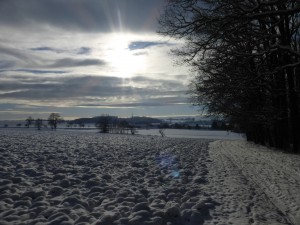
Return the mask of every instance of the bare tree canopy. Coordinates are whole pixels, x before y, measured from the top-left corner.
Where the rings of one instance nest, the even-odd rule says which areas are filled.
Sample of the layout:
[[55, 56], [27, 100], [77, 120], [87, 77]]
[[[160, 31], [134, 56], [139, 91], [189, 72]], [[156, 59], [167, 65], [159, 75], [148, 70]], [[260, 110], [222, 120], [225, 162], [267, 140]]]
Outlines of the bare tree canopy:
[[104, 115], [101, 115], [98, 119], [97, 123], [95, 125], [100, 131], [102, 133], [109, 133], [110, 127], [111, 124], [114, 118], [114, 117], [111, 116], [107, 114], [102, 114]]
[[51, 113], [49, 116], [48, 120], [48, 124], [52, 127], [50, 128], [56, 130], [58, 123], [58, 122], [63, 120], [63, 119], [59, 113]]
[[178, 56], [182, 63], [190, 65], [197, 73], [190, 85], [192, 98], [195, 105], [205, 105], [208, 112], [213, 115], [221, 115], [244, 129], [248, 139], [260, 143], [284, 149], [292, 147], [295, 152], [300, 152], [300, 97], [299, 93], [300, 85], [299, 73], [300, 69], [300, 2], [296, 0], [234, 0], [230, 1], [224, 0], [167, 0], [166, 8], [160, 19], [160, 34], [183, 40], [185, 44], [182, 48], [173, 50], [174, 54]]
[[39, 118], [35, 121], [35, 125], [38, 130], [41, 130], [43, 124], [43, 120]]
[[34, 120], [30, 115], [25, 121], [26, 121], [26, 125], [24, 126], [27, 126], [29, 129], [30, 126], [30, 124], [31, 126]]

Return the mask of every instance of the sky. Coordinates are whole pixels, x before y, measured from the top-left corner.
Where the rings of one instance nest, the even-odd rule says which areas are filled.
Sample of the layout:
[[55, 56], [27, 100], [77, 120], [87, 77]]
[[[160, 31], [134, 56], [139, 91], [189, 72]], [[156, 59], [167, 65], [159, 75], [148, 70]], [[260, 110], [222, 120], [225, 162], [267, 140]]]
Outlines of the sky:
[[163, 117], [199, 115], [197, 109], [191, 106], [187, 93], [188, 85], [192, 75], [187, 67], [175, 65], [176, 58], [169, 51], [182, 45], [180, 41], [157, 35], [158, 24], [157, 20], [164, 7], [164, 0], [30, 0], [0, 0], [0, 120], [26, 119], [29, 115], [35, 118], [47, 118], [51, 112], [56, 112], [66, 119], [72, 119], [82, 117], [91, 117], [107, 114], [121, 117], [140, 116]]

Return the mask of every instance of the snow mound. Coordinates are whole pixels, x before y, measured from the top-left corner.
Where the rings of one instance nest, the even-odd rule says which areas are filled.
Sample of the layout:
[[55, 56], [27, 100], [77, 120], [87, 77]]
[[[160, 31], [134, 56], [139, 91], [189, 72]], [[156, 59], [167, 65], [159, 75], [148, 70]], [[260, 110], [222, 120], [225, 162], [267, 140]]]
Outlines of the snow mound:
[[87, 132], [49, 131], [39, 132], [23, 130], [1, 130], [0, 143], [0, 224], [51, 224], [138, 225], [185, 225], [248, 224], [299, 224], [299, 207], [300, 203], [298, 191], [299, 183], [299, 157], [269, 150], [240, 141], [212, 141], [207, 139], [164, 138], [151, 136], [108, 135]]
[[206, 206], [205, 193], [200, 186], [205, 182], [208, 170], [198, 162], [207, 154], [209, 140], [174, 139], [168, 138], [141, 136], [113, 135], [73, 132], [46, 132], [9, 130], [2, 133], [0, 140], [1, 155], [0, 160], [0, 224], [113, 224], [136, 225], [147, 224], [160, 225], [171, 224], [175, 225], [186, 224], [196, 225], [208, 219], [211, 211], [214, 207], [214, 202]]

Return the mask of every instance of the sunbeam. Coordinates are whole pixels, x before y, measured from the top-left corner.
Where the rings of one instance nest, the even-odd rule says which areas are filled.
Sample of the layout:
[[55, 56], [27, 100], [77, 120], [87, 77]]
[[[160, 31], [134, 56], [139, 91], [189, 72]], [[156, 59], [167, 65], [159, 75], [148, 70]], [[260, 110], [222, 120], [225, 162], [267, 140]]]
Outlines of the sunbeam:
[[124, 78], [132, 77], [136, 74], [144, 72], [145, 68], [146, 58], [145, 60], [145, 55], [137, 54], [129, 49], [128, 46], [130, 42], [130, 38], [127, 34], [119, 33], [115, 33], [108, 44], [108, 49], [106, 59], [111, 66], [112, 71], [118, 76]]

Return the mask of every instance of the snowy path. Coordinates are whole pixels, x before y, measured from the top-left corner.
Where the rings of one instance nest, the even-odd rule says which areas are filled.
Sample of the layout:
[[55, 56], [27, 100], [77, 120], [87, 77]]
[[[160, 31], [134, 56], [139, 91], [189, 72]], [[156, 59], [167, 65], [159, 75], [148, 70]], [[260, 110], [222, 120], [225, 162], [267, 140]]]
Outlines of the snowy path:
[[[219, 141], [213, 142], [206, 140], [119, 135], [106, 135], [94, 133], [34, 131], [1, 130], [0, 143], [0, 225], [18, 224], [79, 225], [193, 225], [262, 224], [291, 224], [298, 225], [299, 211], [299, 157], [272, 152], [265, 148], [259, 149], [242, 141]], [[282, 163], [289, 166], [281, 167]]]
[[[224, 196], [217, 196], [225, 199], [229, 205], [232, 203], [232, 197], [236, 198], [235, 203], [239, 200], [245, 202], [237, 207], [243, 206], [246, 208], [238, 209], [235, 205], [228, 206], [237, 217], [242, 219], [249, 218], [248, 222], [255, 222], [258, 224], [291, 224], [300, 225], [300, 159], [299, 155], [286, 154], [279, 151], [275, 151], [243, 141], [216, 141], [210, 145], [210, 154], [214, 162], [211, 166], [218, 170], [219, 167], [221, 175], [217, 175], [212, 172], [212, 177], [216, 182], [221, 181], [224, 185], [224, 189], [229, 188], [229, 191], [225, 191]], [[259, 200], [267, 203], [260, 205], [255, 204]], [[218, 185], [214, 193], [220, 193]], [[229, 214], [232, 218], [232, 213]]]

